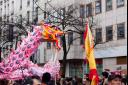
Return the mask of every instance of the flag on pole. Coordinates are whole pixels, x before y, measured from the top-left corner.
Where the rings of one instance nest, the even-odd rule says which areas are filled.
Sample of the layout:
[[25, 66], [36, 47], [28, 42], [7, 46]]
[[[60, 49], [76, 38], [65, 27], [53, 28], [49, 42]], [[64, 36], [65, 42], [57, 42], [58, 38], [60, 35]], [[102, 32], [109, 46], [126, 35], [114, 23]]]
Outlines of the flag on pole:
[[94, 56], [94, 43], [91, 31], [89, 27], [89, 23], [87, 21], [85, 29], [85, 36], [84, 34], [85, 42], [85, 49], [86, 57], [88, 61], [90, 70], [89, 77], [91, 81], [92, 79], [92, 84], [90, 85], [97, 85], [98, 81], [99, 80], [96, 66], [96, 62]]

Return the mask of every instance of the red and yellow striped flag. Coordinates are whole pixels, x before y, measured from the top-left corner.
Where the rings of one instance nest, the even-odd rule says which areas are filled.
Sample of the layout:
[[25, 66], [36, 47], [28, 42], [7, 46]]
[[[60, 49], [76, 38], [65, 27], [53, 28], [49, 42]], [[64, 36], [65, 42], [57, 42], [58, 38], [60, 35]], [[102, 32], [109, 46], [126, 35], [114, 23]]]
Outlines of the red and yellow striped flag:
[[92, 79], [92, 84], [90, 85], [97, 85], [99, 79], [98, 76], [96, 65], [94, 54], [94, 43], [91, 31], [89, 28], [89, 24], [87, 21], [86, 25], [84, 39], [85, 37], [85, 51], [86, 55], [89, 65], [90, 70], [89, 77], [91, 81]]

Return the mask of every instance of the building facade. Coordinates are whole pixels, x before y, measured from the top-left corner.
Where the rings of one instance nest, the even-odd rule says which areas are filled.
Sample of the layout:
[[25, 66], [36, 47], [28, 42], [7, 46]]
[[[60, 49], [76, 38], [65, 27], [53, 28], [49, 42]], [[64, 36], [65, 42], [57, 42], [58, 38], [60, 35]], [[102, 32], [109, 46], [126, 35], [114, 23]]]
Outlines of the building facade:
[[[59, 1], [55, 0], [57, 1], [52, 1], [50, 2], [54, 7], [59, 9], [60, 8], [66, 7], [67, 9], [72, 5], [74, 5], [78, 7], [77, 13], [76, 14], [81, 17], [84, 17], [92, 19], [93, 16], [93, 22], [94, 26], [92, 28], [93, 34], [97, 43], [96, 47], [95, 48], [95, 54], [97, 65], [98, 70], [99, 74], [106, 69], [110, 69], [110, 71], [125, 70], [127, 70], [126, 65], [127, 67], [127, 0], [88, 0], [82, 1], [84, 0], [64, 1]], [[81, 77], [81, 74], [86, 73], [88, 73], [88, 69], [85, 67], [88, 67], [88, 65], [83, 65], [83, 59], [85, 59], [85, 54], [83, 49], [80, 43], [81, 40], [76, 40], [78, 41], [74, 41], [68, 54], [67, 59], [66, 76], [73, 76], [77, 75]], [[52, 51], [49, 50], [51, 49], [47, 49], [46, 53], [48, 60], [51, 55]], [[60, 60], [62, 60], [63, 52], [60, 52]], [[79, 35], [74, 33], [73, 36], [74, 37]], [[67, 39], [67, 44], [68, 42], [72, 37], [70, 37], [70, 39]], [[55, 10], [49, 7], [48, 9], [51, 10], [49, 9]], [[69, 38], [68, 36], [66, 37]]]
[[[75, 15], [81, 18], [88, 18], [93, 20], [93, 24], [92, 31], [94, 36], [97, 43], [96, 47], [95, 48], [95, 59], [96, 57], [97, 66], [99, 74], [105, 69], [110, 69], [111, 71], [122, 70], [127, 70], [127, 18], [127, 0], [0, 0], [0, 16], [2, 21], [17, 22], [22, 23], [27, 26], [29, 24], [36, 24], [42, 20], [48, 21], [52, 20], [53, 21], [57, 21], [59, 20], [54, 17], [62, 17], [58, 15], [58, 10], [65, 8], [65, 10], [70, 10], [70, 8], [76, 8], [76, 12], [72, 15]], [[84, 50], [82, 46], [82, 39], [77, 39], [77, 40], [71, 43], [71, 47], [69, 52], [67, 56], [66, 75], [67, 77], [76, 75], [82, 78], [82, 74], [88, 73], [88, 65], [84, 64], [85, 56]], [[53, 55], [54, 57], [54, 51], [50, 43], [43, 43], [39, 48], [35, 54], [35, 59], [37, 63], [43, 64], [47, 62]], [[67, 35], [66, 36], [66, 40], [67, 44], [76, 37], [80, 37], [81, 36], [75, 33], [71, 33]], [[58, 53], [59, 55], [59, 59], [61, 63], [63, 59], [63, 50], [62, 50]], [[74, 29], [73, 27], [69, 26], [68, 29]], [[84, 29], [84, 26], [80, 28]], [[62, 28], [62, 26], [59, 27]]]
[[[95, 48], [95, 54], [97, 65], [98, 70], [99, 74], [105, 69], [110, 69], [110, 71], [125, 70], [127, 70], [126, 65], [127, 67], [127, 1], [125, 0], [86, 0], [82, 0], [78, 1], [77, 0], [73, 1], [66, 1], [66, 3], [65, 4], [61, 3], [63, 1], [52, 1], [51, 3], [55, 8], [68, 7], [73, 4], [73, 5], [78, 6], [78, 12], [77, 10], [79, 16], [82, 16], [91, 19], [93, 15], [93, 21], [94, 25], [92, 29], [93, 30], [93, 34], [95, 37], [97, 43], [98, 43]], [[76, 75], [81, 76], [81, 75], [85, 70], [85, 73], [88, 73], [88, 69], [86, 68], [83, 72], [83, 67], [89, 67], [83, 65], [83, 61], [85, 53], [80, 44], [80, 40], [76, 40], [78, 41], [74, 41], [69, 52], [67, 59], [68, 59], [66, 76], [74, 76]], [[47, 56], [49, 56], [51, 55], [49, 51], [47, 49]], [[78, 36], [75, 34], [73, 34], [73, 37]], [[62, 59], [61, 57], [60, 61]], [[62, 55], [61, 56], [62, 58]]]

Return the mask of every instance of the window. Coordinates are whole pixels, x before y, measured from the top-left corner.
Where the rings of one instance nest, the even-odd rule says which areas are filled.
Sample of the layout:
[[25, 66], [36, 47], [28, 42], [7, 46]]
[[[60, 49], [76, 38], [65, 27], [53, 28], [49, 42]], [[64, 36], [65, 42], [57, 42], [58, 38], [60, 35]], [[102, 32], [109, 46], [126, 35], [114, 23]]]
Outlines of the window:
[[5, 4], [5, 8], [6, 10], [6, 6]]
[[6, 14], [4, 14], [4, 19], [6, 19]]
[[20, 22], [22, 25], [22, 15], [20, 15]]
[[14, 5], [14, 1], [12, 1], [12, 5]]
[[2, 21], [2, 17], [0, 17], [0, 23]]
[[113, 39], [113, 26], [110, 26], [106, 27], [106, 41], [112, 41]]
[[4, 3], [6, 3], [6, 0], [4, 0]]
[[30, 61], [34, 62], [32, 63], [37, 63], [37, 59], [36, 61], [34, 54], [30, 57]]
[[30, 0], [27, 0], [27, 6], [30, 6]]
[[8, 6], [9, 8], [9, 3]]
[[102, 9], [101, 2], [101, 0], [99, 0], [95, 2], [95, 13], [97, 14], [101, 13]]
[[123, 56], [125, 57], [118, 57], [117, 60], [117, 65], [127, 64], [127, 57]]
[[106, 11], [108, 11], [112, 10], [112, 0], [106, 0]]
[[116, 0], [117, 2], [117, 8], [125, 6], [124, 5], [125, 1], [123, 0]]
[[80, 5], [80, 18], [85, 18], [85, 5]]
[[97, 67], [96, 65], [98, 73], [100, 75], [102, 75], [103, 69], [103, 60], [101, 59], [96, 59], [96, 61]]
[[51, 43], [49, 42], [47, 42], [47, 49], [51, 49]]
[[69, 76], [73, 77], [76, 76], [82, 78], [83, 76], [82, 77], [83, 74], [83, 70], [82, 63], [75, 62], [71, 62], [69, 65]]
[[36, 7], [36, 18], [38, 18], [38, 7]]
[[34, 24], [36, 25], [38, 21], [38, 7], [36, 7], [35, 10], [35, 14], [34, 18], [33, 23]]
[[80, 35], [80, 45], [83, 45], [84, 43], [84, 33]]
[[14, 19], [12, 17], [11, 20], [12, 24], [14, 21]]
[[55, 18], [56, 17], [59, 15], [58, 14], [56, 11], [52, 13], [53, 15], [54, 16], [56, 16], [54, 17], [53, 17], [53, 21], [57, 22], [57, 20], [59, 19]]
[[8, 39], [10, 42], [13, 42], [13, 26], [11, 25], [9, 25], [9, 28]]
[[4, 4], [3, 3], [3, 1], [0, 1], [0, 5]]
[[86, 15], [87, 17], [92, 16], [93, 11], [92, 13], [93, 9], [92, 11], [92, 3], [91, 3], [87, 5], [86, 8]]
[[96, 43], [98, 44], [102, 42], [102, 30], [103, 29], [99, 28], [97, 29], [96, 30]]
[[11, 15], [14, 15], [14, 1], [12, 1], [12, 11]]
[[39, 2], [39, 0], [35, 0], [35, 2]]
[[63, 14], [64, 16], [66, 9], [67, 8], [62, 8], [60, 9], [61, 19], [65, 18], [64, 17]]
[[69, 32], [68, 35], [68, 42], [69, 46], [71, 44], [73, 44], [73, 32]]
[[9, 4], [7, 4], [8, 15], [9, 17]]
[[73, 5], [69, 5], [71, 6], [68, 6], [68, 13], [72, 14], [74, 12], [73, 8], [74, 10]]
[[30, 11], [27, 11], [27, 24], [29, 24], [30, 15]]
[[117, 27], [117, 39], [124, 39], [125, 37], [125, 23], [120, 23], [122, 24], [118, 24]]
[[2, 17], [2, 7], [0, 10], [0, 17]]
[[20, 10], [22, 10], [22, 0], [20, 0]]
[[9, 16], [7, 16], [7, 22], [9, 22]]

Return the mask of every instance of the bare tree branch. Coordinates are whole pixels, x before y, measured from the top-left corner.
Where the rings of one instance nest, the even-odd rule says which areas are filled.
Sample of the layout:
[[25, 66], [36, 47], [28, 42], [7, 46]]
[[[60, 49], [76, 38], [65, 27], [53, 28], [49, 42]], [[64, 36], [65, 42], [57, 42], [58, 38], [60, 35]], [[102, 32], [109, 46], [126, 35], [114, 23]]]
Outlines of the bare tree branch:
[[73, 39], [70, 43], [68, 49], [66, 53], [66, 56], [69, 52], [71, 47], [71, 43], [80, 38], [81, 37], [77, 37]]

